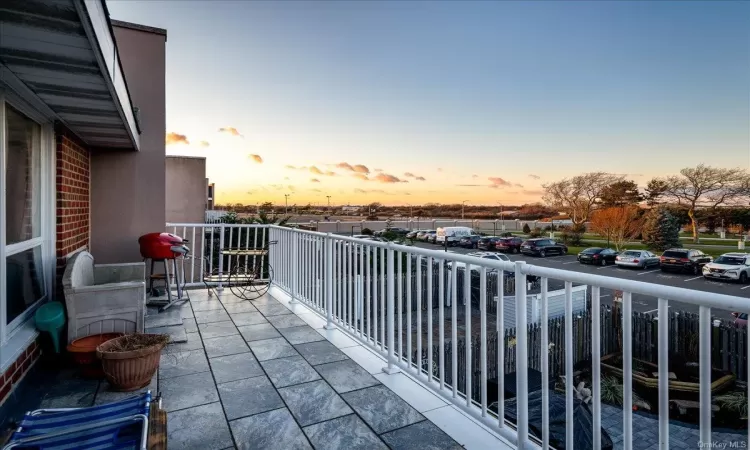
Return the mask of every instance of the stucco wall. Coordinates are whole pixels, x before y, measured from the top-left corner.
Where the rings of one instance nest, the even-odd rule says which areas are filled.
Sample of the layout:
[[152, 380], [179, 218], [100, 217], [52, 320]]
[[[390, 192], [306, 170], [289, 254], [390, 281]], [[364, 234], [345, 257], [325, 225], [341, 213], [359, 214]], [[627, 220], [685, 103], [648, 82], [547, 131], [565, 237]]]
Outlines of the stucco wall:
[[165, 57], [166, 33], [135, 29], [131, 27], [114, 24], [114, 32], [121, 61], [133, 104], [140, 109], [141, 132], [139, 152], [119, 152], [100, 150], [92, 151], [91, 212], [91, 250], [97, 262], [104, 263], [141, 261], [137, 240], [138, 237], [149, 232], [165, 231], [165, 134], [166, 130], [165, 91]]
[[198, 157], [168, 156], [166, 160], [166, 221], [173, 223], [203, 223], [205, 219], [207, 193], [206, 178], [206, 159]]

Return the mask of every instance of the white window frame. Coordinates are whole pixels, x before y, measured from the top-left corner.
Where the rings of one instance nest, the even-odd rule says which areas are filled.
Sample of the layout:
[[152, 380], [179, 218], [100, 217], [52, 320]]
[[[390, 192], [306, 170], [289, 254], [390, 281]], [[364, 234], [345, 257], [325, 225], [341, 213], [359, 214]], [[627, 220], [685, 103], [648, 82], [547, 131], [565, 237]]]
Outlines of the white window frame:
[[[29, 240], [12, 244], [6, 246], [6, 208], [4, 198], [0, 205], [0, 352], [5, 353], [4, 348], [11, 338], [30, 322], [36, 309], [43, 303], [52, 298], [55, 287], [55, 277], [56, 255], [55, 247], [56, 217], [55, 202], [56, 204], [56, 166], [54, 126], [54, 119], [45, 115], [0, 81], [0, 192], [4, 197], [6, 190], [6, 171], [7, 167], [6, 138], [6, 103], [40, 125], [39, 149], [40, 179], [39, 185], [40, 193], [40, 235]], [[40, 246], [44, 283], [44, 295], [20, 315], [7, 324], [7, 275], [7, 256]]]

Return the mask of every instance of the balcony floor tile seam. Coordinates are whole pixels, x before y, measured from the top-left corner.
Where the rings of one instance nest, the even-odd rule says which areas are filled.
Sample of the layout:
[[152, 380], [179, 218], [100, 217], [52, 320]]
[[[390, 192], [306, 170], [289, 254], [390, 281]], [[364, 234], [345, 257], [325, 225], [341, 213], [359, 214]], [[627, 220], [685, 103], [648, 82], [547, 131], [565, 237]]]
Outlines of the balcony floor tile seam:
[[[417, 411], [424, 419], [414, 423], [413, 423], [391, 430], [384, 431], [383, 433], [377, 433], [370, 425], [357, 411], [346, 399], [331, 386], [325, 378], [321, 374], [321, 379], [316, 381], [322, 381], [326, 383], [333, 391], [337, 393], [337, 394], [350, 408], [353, 412], [353, 414], [357, 416], [373, 433], [376, 436], [382, 441], [382, 435], [388, 433], [417, 424], [426, 421], [430, 422], [443, 432], [447, 434], [441, 427], [433, 422], [428, 418], [421, 412]], [[340, 332], [346, 337], [352, 340], [355, 343], [351, 347], [361, 347], [368, 348], [362, 344], [354, 338], [353, 338], [346, 332], [340, 329], [340, 325], [337, 325], [336, 329]], [[408, 405], [413, 408], [410, 404], [397, 393], [388, 387], [379, 382], [376, 386], [381, 386], [391, 391], [394, 395], [400, 399]], [[358, 366], [363, 370], [369, 374], [361, 365], [352, 359], [347, 356], [347, 359], [335, 362], [347, 361], [347, 360], [351, 361]], [[366, 389], [374, 387], [372, 386], [367, 386], [360, 388], [345, 392], [348, 394], [352, 392], [360, 391]], [[324, 333], [320, 333], [326, 340], [328, 342], [332, 343]], [[324, 364], [329, 364], [327, 363], [320, 363], [322, 364], [315, 365], [309, 364], [317, 371], [316, 366]], [[324, 421], [318, 423], [323, 423], [331, 420], [335, 420], [338, 418], [329, 419]], [[373, 350], [377, 351], [377, 345], [373, 346]], [[305, 383], [300, 383], [294, 386], [297, 386]], [[341, 348], [336, 347], [340, 352]], [[287, 339], [282, 334], [282, 338]], [[415, 381], [419, 384], [419, 379]], [[292, 314], [294, 314], [298, 316], [297, 312]], [[448, 405], [443, 405], [443, 407]], [[311, 424], [307, 426], [314, 425]], [[348, 348], [350, 347], [345, 347]], [[287, 387], [289, 386], [284, 386]], [[295, 420], [296, 422], [296, 417]]]

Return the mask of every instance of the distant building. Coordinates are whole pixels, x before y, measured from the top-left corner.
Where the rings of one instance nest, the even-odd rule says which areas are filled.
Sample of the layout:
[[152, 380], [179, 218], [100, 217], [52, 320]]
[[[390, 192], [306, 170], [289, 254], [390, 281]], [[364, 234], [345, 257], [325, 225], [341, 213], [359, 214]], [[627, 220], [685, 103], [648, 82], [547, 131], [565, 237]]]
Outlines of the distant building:
[[362, 208], [362, 206], [343, 206], [340, 208], [342, 212], [356, 213], [360, 211]]
[[213, 210], [214, 208], [215, 190], [215, 183], [209, 183], [209, 179], [207, 178], [206, 177], [207, 195], [207, 209], [209, 210]]

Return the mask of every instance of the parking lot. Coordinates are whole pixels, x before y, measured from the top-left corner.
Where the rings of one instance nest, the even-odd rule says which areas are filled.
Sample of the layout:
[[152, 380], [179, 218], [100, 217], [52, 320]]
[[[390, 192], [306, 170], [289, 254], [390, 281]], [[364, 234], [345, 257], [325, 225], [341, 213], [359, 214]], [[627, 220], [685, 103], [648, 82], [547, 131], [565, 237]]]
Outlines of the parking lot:
[[[517, 254], [506, 255], [513, 261], [523, 260], [530, 264], [559, 269], [614, 277], [645, 282], [703, 291], [708, 295], [712, 293], [748, 297], [748, 306], [750, 306], [750, 284], [742, 285], [734, 282], [707, 280], [701, 276], [668, 272], [664, 273], [658, 267], [645, 270], [629, 269], [621, 268], [614, 265], [604, 266], [597, 266], [579, 263], [575, 254], [560, 256], [550, 256], [543, 258]], [[633, 294], [633, 311], [645, 313], [656, 314], [657, 310], [657, 298], [637, 294]], [[699, 306], [671, 301], [668, 306], [672, 310], [684, 311], [697, 314]], [[612, 305], [614, 291], [602, 288], [601, 297], [603, 305]], [[734, 320], [729, 311], [723, 311], [713, 310], [712, 315], [719, 319]], [[442, 247], [417, 241], [414, 246], [423, 248], [440, 250]], [[447, 251], [464, 254], [478, 251], [456, 247], [452, 247]], [[550, 289], [562, 289], [563, 283], [556, 280], [550, 280]]]

